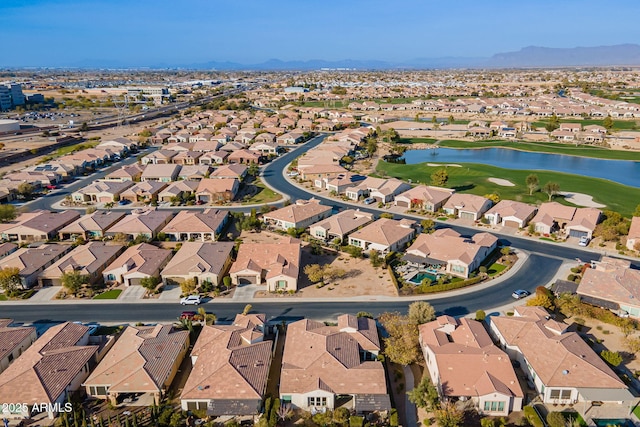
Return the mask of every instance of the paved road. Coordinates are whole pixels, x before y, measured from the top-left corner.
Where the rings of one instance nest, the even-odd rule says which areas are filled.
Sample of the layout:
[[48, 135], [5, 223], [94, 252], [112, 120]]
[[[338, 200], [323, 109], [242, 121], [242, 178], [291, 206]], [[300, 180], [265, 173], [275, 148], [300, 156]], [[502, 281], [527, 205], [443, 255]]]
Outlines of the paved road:
[[[94, 321], [103, 323], [138, 322], [166, 322], [175, 320], [185, 308], [176, 302], [111, 302], [95, 300], [77, 304], [71, 303], [33, 304], [2, 304], [2, 316], [12, 318], [19, 322], [50, 321]], [[459, 317], [480, 310], [516, 302], [510, 296], [514, 286], [532, 290], [539, 284], [549, 282], [561, 264], [561, 260], [532, 254], [520, 270], [509, 279], [490, 287], [473, 292], [444, 296], [440, 295], [434, 298], [425, 297], [439, 312]], [[268, 318], [287, 319], [296, 319], [304, 317], [321, 320], [334, 319], [340, 314], [367, 311], [377, 316], [384, 311], [395, 311], [406, 312], [410, 299], [393, 299], [382, 301], [318, 301], [300, 300], [296, 297], [270, 298], [264, 301], [255, 300], [251, 302], [254, 311], [267, 313]], [[215, 313], [221, 321], [232, 320], [236, 313], [242, 312], [246, 302], [217, 299], [203, 305], [208, 311]]]

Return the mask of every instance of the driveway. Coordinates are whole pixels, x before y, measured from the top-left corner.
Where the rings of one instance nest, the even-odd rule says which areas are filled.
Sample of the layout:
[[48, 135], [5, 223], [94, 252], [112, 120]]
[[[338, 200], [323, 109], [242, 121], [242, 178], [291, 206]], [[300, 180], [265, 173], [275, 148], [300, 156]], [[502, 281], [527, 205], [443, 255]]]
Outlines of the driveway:
[[139, 301], [145, 294], [146, 290], [143, 286], [134, 285], [126, 288], [120, 295], [118, 299], [121, 302]]
[[253, 295], [258, 291], [267, 291], [267, 285], [243, 285], [235, 288], [234, 293], [232, 298], [234, 302], [254, 302]]
[[34, 302], [39, 303], [51, 301], [62, 289], [62, 286], [49, 286], [43, 288], [39, 290], [30, 298], [29, 297], [29, 302]]
[[172, 285], [168, 285], [159, 296], [159, 300], [170, 302], [170, 301], [179, 302], [180, 298], [182, 292], [180, 286]]

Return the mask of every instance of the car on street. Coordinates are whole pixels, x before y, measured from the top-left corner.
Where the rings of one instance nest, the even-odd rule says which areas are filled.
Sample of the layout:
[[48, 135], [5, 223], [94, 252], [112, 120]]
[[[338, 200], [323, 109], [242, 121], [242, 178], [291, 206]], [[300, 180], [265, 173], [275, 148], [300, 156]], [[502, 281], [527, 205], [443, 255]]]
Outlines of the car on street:
[[123, 206], [126, 205], [130, 203], [130, 201], [125, 199], [126, 200], [121, 200], [118, 202], [118, 206], [119, 205]]
[[588, 246], [588, 245], [590, 241], [589, 237], [585, 236], [581, 236], [579, 242], [579, 246], [583, 246], [584, 247]]
[[186, 297], [185, 297], [180, 300], [181, 305], [198, 305], [202, 302], [201, 300], [201, 296], [199, 295], [190, 295]]
[[196, 318], [197, 313], [193, 311], [183, 311], [180, 316], [180, 319], [194, 320], [195, 316]]
[[526, 290], [518, 289], [520, 290], [516, 290], [512, 293], [512, 297], [515, 299], [520, 299], [525, 298], [530, 295], [530, 292]]

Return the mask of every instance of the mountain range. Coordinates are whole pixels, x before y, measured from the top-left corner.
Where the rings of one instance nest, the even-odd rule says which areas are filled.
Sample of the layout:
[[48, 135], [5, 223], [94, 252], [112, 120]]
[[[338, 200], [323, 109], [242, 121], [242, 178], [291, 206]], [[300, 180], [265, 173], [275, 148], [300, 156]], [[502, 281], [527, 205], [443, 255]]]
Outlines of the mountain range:
[[[263, 63], [246, 64], [224, 61], [211, 61], [200, 63], [174, 64], [150, 64], [143, 67], [154, 69], [178, 68], [204, 70], [218, 70], [223, 71], [234, 70], [241, 71], [254, 70], [275, 71], [294, 70], [304, 71], [326, 69], [345, 69], [368, 70], [469, 68], [505, 68], [570, 67], [629, 66], [640, 66], [640, 44], [621, 44], [619, 45], [590, 47], [556, 48], [529, 46], [513, 52], [498, 53], [490, 57], [425, 57], [399, 62], [376, 60], [357, 60], [349, 59], [334, 61], [318, 59], [301, 61], [284, 61], [277, 59], [271, 59]], [[86, 59], [71, 65], [78, 68], [126, 68], [130, 67], [141, 68], [141, 65], [126, 64], [115, 61]]]

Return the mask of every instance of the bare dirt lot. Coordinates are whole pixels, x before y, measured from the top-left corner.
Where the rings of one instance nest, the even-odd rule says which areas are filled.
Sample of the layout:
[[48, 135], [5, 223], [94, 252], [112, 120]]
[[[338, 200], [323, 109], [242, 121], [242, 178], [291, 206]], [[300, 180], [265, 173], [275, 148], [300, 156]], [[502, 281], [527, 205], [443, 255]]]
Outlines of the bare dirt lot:
[[[302, 297], [335, 298], [365, 295], [396, 296], [397, 292], [386, 269], [381, 267], [377, 268], [372, 267], [370, 261], [364, 258], [356, 259], [345, 253], [324, 249], [322, 255], [315, 255], [311, 253], [311, 248], [307, 242], [303, 242], [300, 279], [298, 286], [299, 291], [292, 297]], [[303, 272], [304, 266], [310, 264], [318, 264], [322, 265], [329, 264], [335, 268], [347, 271], [346, 277], [326, 284], [322, 287], [318, 287], [310, 282], [307, 276]], [[285, 239], [286, 237], [276, 233], [265, 231], [257, 233], [243, 232], [240, 238], [246, 243], [271, 243]], [[266, 293], [258, 292], [255, 297], [264, 297]]]

